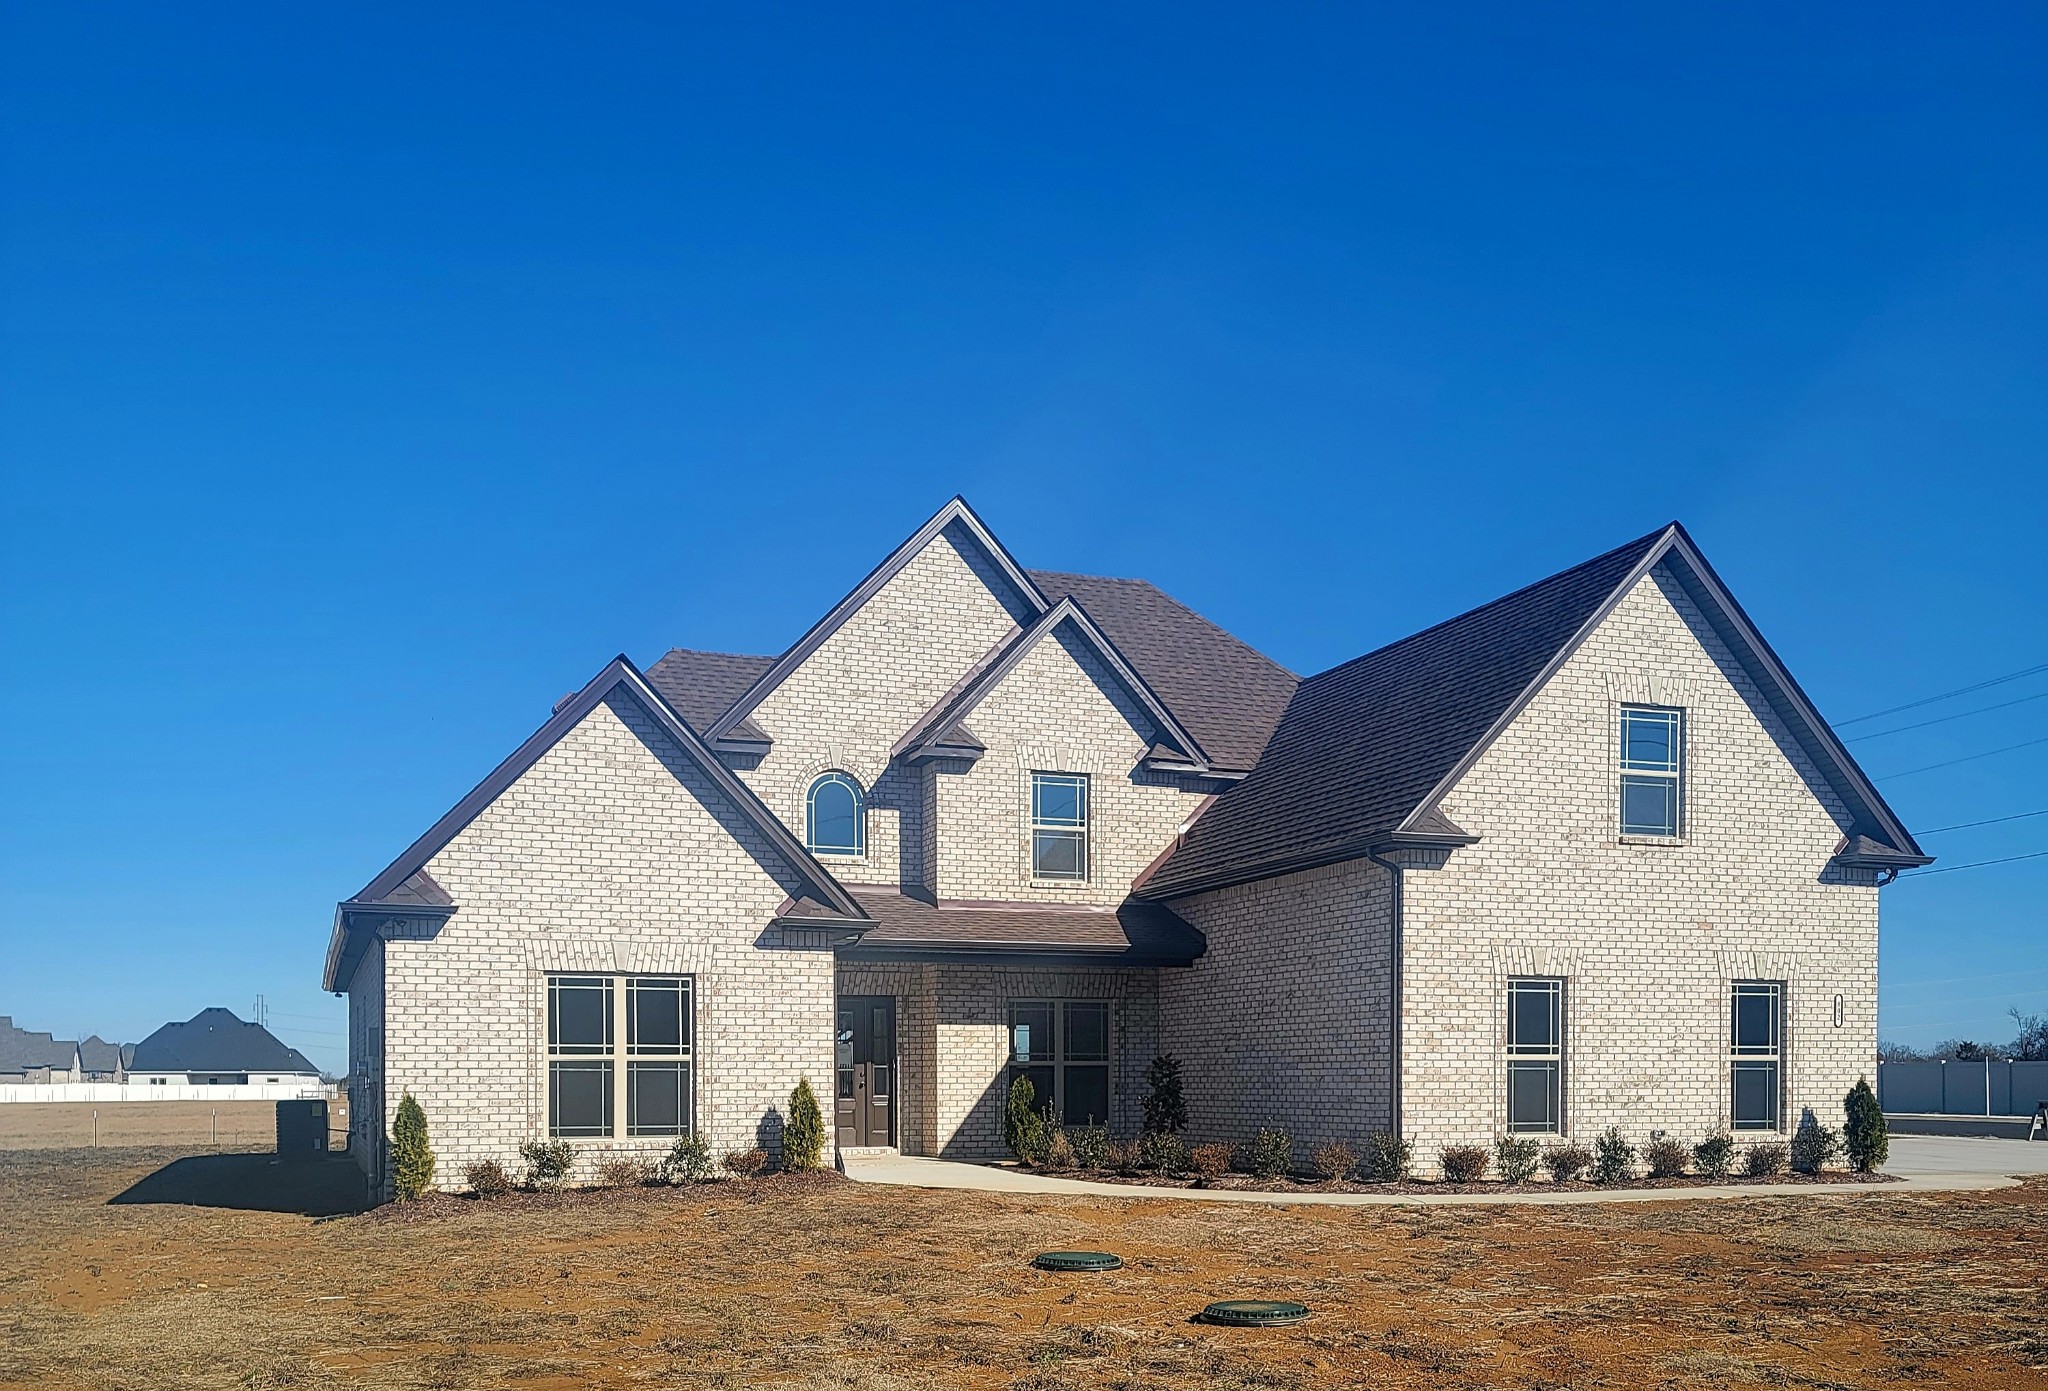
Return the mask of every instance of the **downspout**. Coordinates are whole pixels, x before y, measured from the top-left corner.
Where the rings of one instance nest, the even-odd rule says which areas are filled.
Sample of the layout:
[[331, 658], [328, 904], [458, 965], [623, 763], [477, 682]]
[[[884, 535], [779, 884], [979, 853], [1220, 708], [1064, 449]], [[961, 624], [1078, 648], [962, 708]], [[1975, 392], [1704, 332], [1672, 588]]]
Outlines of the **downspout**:
[[1391, 944], [1389, 1008], [1390, 1130], [1397, 1138], [1403, 1135], [1402, 1019], [1404, 954], [1403, 943], [1404, 909], [1404, 878], [1401, 866], [1383, 857], [1375, 850], [1368, 849], [1366, 859], [1387, 870], [1390, 876], [1390, 928]]

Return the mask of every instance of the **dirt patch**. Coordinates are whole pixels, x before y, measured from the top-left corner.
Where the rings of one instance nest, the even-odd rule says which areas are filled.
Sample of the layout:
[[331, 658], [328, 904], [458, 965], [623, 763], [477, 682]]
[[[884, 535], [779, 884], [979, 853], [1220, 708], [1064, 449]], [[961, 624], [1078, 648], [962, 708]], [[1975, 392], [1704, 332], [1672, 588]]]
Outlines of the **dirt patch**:
[[[1848, 1206], [1793, 1197], [1537, 1208], [1282, 1207], [927, 1191], [818, 1179], [429, 1202], [401, 1210], [307, 1216], [323, 1176], [351, 1177], [345, 1162], [291, 1166], [246, 1154], [241, 1171], [177, 1165], [201, 1155], [90, 1150], [0, 1156], [0, 1387], [798, 1388], [802, 1391], [1011, 1391], [1422, 1388], [2016, 1387], [2048, 1375], [2039, 1233], [2048, 1214], [2048, 1179], [1987, 1194], [1870, 1193]], [[1211, 1299], [1297, 1298], [1316, 1314], [1289, 1331], [1212, 1328], [1188, 1322]], [[1117, 1251], [1126, 1268], [1099, 1276], [1033, 1270], [1037, 1251], [1076, 1248]]]
[[1114, 1171], [1042, 1169], [1046, 1177], [1147, 1188], [1188, 1189], [1267, 1193], [1420, 1194], [1485, 1194], [1500, 1195], [1581, 1192], [1625, 1193], [1630, 1191], [1717, 1187], [1891, 1183], [1900, 1181], [1896, 1175], [1830, 1169], [1817, 1174], [1791, 1173], [1759, 1177], [1735, 1175], [1714, 1179], [1691, 1175], [1636, 1179], [1608, 1186], [1585, 1180], [1564, 1181], [1538, 1180], [1512, 1184], [1496, 1181], [1465, 1183], [1426, 1180], [1374, 1183], [1347, 1180], [1329, 1181], [1298, 1174], [1269, 1179], [1234, 1173], [1207, 1179]]

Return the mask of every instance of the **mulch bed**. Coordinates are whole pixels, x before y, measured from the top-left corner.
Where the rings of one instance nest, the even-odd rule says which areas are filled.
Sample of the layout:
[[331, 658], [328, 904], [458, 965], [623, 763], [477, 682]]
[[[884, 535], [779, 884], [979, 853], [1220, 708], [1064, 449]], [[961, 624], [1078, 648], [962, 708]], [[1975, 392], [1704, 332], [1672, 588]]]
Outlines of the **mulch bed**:
[[413, 1201], [384, 1203], [362, 1214], [361, 1221], [373, 1223], [411, 1223], [441, 1220], [478, 1210], [481, 1205], [508, 1212], [557, 1210], [587, 1204], [593, 1201], [659, 1203], [689, 1196], [695, 1198], [713, 1197], [760, 1204], [848, 1181], [834, 1169], [766, 1174], [744, 1179], [721, 1176], [698, 1184], [680, 1185], [654, 1184], [626, 1187], [565, 1187], [557, 1190], [520, 1188], [486, 1200], [471, 1192], [430, 1192]]
[[1830, 1169], [1817, 1175], [1791, 1172], [1759, 1177], [1736, 1175], [1713, 1179], [1692, 1175], [1663, 1178], [1635, 1178], [1621, 1184], [1601, 1185], [1587, 1180], [1459, 1183], [1415, 1179], [1393, 1183], [1326, 1181], [1302, 1173], [1269, 1180], [1237, 1173], [1206, 1179], [1072, 1169], [1064, 1170], [1034, 1169], [1045, 1176], [1139, 1187], [1279, 1193], [1434, 1194], [1534, 1194], [1568, 1192], [1625, 1192], [1634, 1190], [1787, 1184], [1818, 1185], [1888, 1183], [1898, 1181], [1897, 1176]]

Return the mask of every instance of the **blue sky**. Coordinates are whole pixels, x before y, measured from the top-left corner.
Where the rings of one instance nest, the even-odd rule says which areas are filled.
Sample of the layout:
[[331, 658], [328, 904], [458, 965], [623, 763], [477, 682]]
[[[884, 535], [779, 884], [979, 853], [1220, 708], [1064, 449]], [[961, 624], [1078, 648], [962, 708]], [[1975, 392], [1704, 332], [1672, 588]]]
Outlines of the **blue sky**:
[[[1304, 674], [1681, 517], [1826, 713], [1845, 719], [2047, 661], [2048, 13], [2037, 7], [1492, 7], [932, 8], [10, 6], [0, 23], [0, 1009], [33, 1026], [135, 1039], [165, 1019], [267, 996], [279, 1033], [339, 1069], [343, 1007], [317, 989], [331, 912], [617, 651], [649, 663], [671, 644], [776, 652], [947, 496], [963, 491], [1028, 565], [1147, 576]], [[2007, 1033], [2005, 1007], [2048, 1008], [2047, 859], [1906, 881], [1884, 893], [1884, 1032], [1905, 1041]], [[1910, 823], [1924, 828], [2048, 808], [2048, 742], [1922, 774], [1907, 770], [2048, 736], [2048, 699], [1852, 745]], [[1948, 865], [2048, 849], [2045, 817], [1927, 837]], [[2048, 691], [2041, 675], [1918, 712], [1928, 718]]]

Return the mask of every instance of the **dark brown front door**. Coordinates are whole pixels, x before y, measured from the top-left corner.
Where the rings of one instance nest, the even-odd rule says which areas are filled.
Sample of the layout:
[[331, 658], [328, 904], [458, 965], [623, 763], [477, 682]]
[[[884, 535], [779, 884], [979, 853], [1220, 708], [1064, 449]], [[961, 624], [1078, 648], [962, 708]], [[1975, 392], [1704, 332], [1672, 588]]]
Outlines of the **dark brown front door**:
[[842, 1147], [886, 1146], [895, 1143], [893, 1098], [896, 1081], [895, 1003], [893, 997], [841, 997], [838, 1003], [836, 1117], [838, 1144]]

